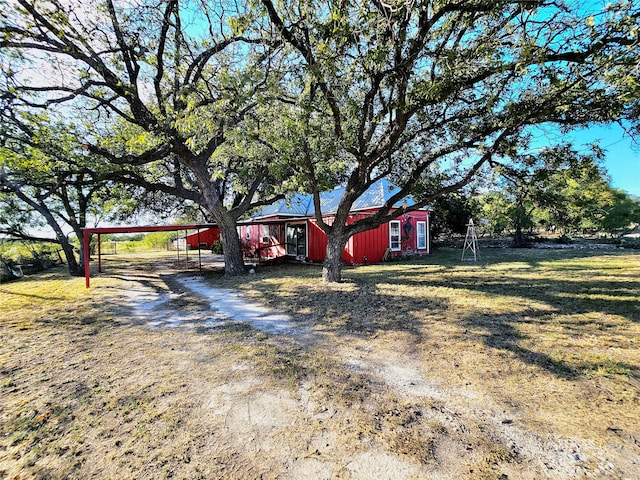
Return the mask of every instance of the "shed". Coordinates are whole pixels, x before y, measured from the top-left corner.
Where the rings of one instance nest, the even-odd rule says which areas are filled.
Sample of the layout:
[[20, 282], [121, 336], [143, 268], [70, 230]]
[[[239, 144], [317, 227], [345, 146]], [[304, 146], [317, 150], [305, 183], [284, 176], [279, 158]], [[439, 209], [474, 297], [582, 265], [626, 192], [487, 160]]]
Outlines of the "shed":
[[185, 248], [185, 246], [190, 249], [212, 249], [213, 244], [220, 241], [220, 232], [218, 226], [214, 226], [198, 232], [184, 235], [177, 238], [174, 245], [178, 248]]

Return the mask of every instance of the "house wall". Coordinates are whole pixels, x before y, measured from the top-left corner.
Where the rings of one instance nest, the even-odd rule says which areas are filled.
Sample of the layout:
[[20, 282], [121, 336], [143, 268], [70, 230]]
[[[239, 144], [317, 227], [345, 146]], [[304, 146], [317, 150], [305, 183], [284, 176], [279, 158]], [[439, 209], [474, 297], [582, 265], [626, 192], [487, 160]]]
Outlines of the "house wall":
[[[390, 245], [390, 232], [389, 223], [385, 223], [377, 228], [356, 234], [349, 239], [343, 253], [343, 260], [349, 264], [380, 263]], [[285, 233], [287, 224], [299, 224], [302, 220], [292, 220], [288, 221], [283, 219], [283, 223], [264, 224], [269, 226], [269, 243], [262, 242], [263, 225], [243, 225], [238, 227], [239, 234], [245, 251], [254, 253], [258, 249], [261, 258], [273, 258], [286, 255], [286, 240]], [[425, 254], [429, 253], [428, 220], [428, 211], [415, 211], [396, 218], [400, 223], [400, 231], [401, 235], [400, 250], [388, 252], [390, 256]], [[319, 263], [325, 260], [327, 242], [327, 238], [324, 232], [317, 224], [316, 219], [306, 219], [307, 233], [307, 261]], [[417, 221], [426, 222], [427, 244], [425, 249], [417, 249]], [[366, 212], [349, 216], [348, 222], [351, 223], [374, 212]], [[328, 217], [323, 220], [328, 223], [332, 222], [332, 217]]]
[[285, 246], [285, 228], [284, 224], [265, 223], [257, 225], [244, 225], [238, 226], [238, 231], [245, 255], [258, 256], [263, 259], [275, 258], [286, 255]]
[[[423, 254], [429, 253], [428, 221], [429, 211], [415, 211], [399, 217], [395, 220], [400, 221], [401, 239], [401, 250], [399, 251], [391, 252], [392, 256]], [[417, 222], [426, 222], [426, 227], [427, 239], [426, 248], [422, 249], [418, 249], [417, 244], [418, 240], [417, 233]]]
[[[389, 245], [389, 225], [386, 223], [377, 228], [359, 233], [351, 237], [343, 254], [343, 260], [350, 264], [354, 264], [377, 263], [381, 262], [385, 252]], [[357, 217], [363, 217], [362, 215]]]
[[[343, 254], [343, 260], [348, 263], [353, 264], [378, 263], [382, 261], [385, 253], [390, 246], [390, 229], [388, 222], [376, 228], [352, 236], [347, 245]], [[426, 222], [428, 231], [428, 211], [415, 211], [399, 217], [395, 220], [400, 222], [401, 242], [401, 250], [389, 252], [390, 256], [395, 256], [421, 254], [427, 254], [429, 245], [427, 240], [427, 249], [417, 249], [417, 221]], [[349, 224], [372, 213], [361, 214], [350, 216]]]
[[310, 219], [307, 223], [307, 229], [308, 235], [307, 239], [308, 243], [308, 260], [312, 262], [320, 262], [324, 261], [326, 254], [327, 238], [325, 232], [317, 225], [317, 221], [314, 219]]
[[[381, 262], [387, 249], [390, 245], [389, 228], [389, 223], [385, 223], [377, 228], [356, 234], [349, 239], [343, 253], [343, 259], [347, 264], [377, 263]], [[395, 219], [400, 222], [401, 240], [401, 250], [390, 252], [390, 256], [397, 256], [429, 253], [428, 230], [428, 211], [414, 211]], [[308, 240], [309, 248], [309, 260], [313, 262], [321, 262], [325, 259], [327, 241], [325, 233], [319, 228], [314, 220], [309, 220], [309, 236]], [[427, 230], [427, 249], [417, 249], [417, 221], [425, 222]], [[373, 213], [373, 211], [351, 215], [347, 222], [352, 223]], [[326, 218], [327, 224], [332, 219]]]

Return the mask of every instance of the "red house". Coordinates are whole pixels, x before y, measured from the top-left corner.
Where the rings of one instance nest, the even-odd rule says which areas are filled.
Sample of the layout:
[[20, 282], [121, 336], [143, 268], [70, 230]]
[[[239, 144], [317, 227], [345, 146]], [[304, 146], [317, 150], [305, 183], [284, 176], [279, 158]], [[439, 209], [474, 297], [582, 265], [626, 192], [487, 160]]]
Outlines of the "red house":
[[[267, 259], [287, 256], [293, 258], [313, 262], [324, 261], [327, 242], [326, 234], [317, 225], [314, 215], [312, 196], [299, 194], [288, 200], [284, 200], [264, 208], [247, 221], [240, 223], [238, 227], [240, 238], [246, 250], [263, 259]], [[392, 256], [429, 254], [429, 210], [425, 208], [410, 212], [374, 229], [357, 234], [350, 238], [343, 253], [343, 261], [348, 264], [377, 263]], [[374, 213], [399, 189], [382, 180], [375, 183], [354, 205], [349, 220], [351, 222]], [[321, 194], [321, 208], [325, 221], [330, 221], [344, 192], [344, 186]], [[412, 199], [406, 198], [407, 204]]]

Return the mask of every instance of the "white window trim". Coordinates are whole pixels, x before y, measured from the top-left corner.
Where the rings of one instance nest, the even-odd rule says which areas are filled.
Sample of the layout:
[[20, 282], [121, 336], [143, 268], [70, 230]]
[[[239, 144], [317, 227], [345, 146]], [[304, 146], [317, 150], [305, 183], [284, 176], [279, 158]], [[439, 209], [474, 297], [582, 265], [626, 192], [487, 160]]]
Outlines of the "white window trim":
[[[427, 236], [426, 221], [416, 221], [416, 246], [418, 250], [427, 250]], [[420, 226], [422, 226], [424, 231], [420, 234]], [[421, 241], [422, 239], [422, 245]]]
[[[390, 221], [389, 224], [389, 247], [391, 251], [401, 251], [401, 226], [400, 221]], [[392, 225], [397, 225], [397, 245], [399, 245], [395, 248], [393, 247], [392, 232]]]

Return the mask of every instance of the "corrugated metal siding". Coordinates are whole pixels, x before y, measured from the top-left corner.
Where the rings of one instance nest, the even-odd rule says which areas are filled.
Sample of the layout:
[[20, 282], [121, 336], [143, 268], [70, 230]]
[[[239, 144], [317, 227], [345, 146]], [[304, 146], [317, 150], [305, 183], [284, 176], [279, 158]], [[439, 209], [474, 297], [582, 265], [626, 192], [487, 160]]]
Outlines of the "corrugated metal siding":
[[389, 229], [388, 222], [375, 229], [359, 233], [352, 237], [353, 243], [352, 263], [358, 264], [373, 263], [377, 263], [381, 262], [385, 252], [389, 245]]
[[207, 248], [211, 248], [214, 242], [220, 241], [220, 234], [218, 228], [209, 228], [201, 231], [200, 230], [199, 237], [197, 232], [189, 235], [186, 237], [187, 243], [191, 248], [196, 249], [198, 248], [198, 239], [202, 243], [207, 243]]
[[307, 238], [308, 260], [312, 262], [320, 262], [324, 261], [326, 254], [327, 238], [325, 233], [322, 229], [318, 227], [315, 220], [309, 220], [307, 223]]
[[355, 258], [353, 254], [354, 250], [354, 237], [352, 236], [347, 242], [347, 243], [344, 250], [343, 251], [342, 258], [343, 262], [350, 264], [352, 264], [356, 263]]

